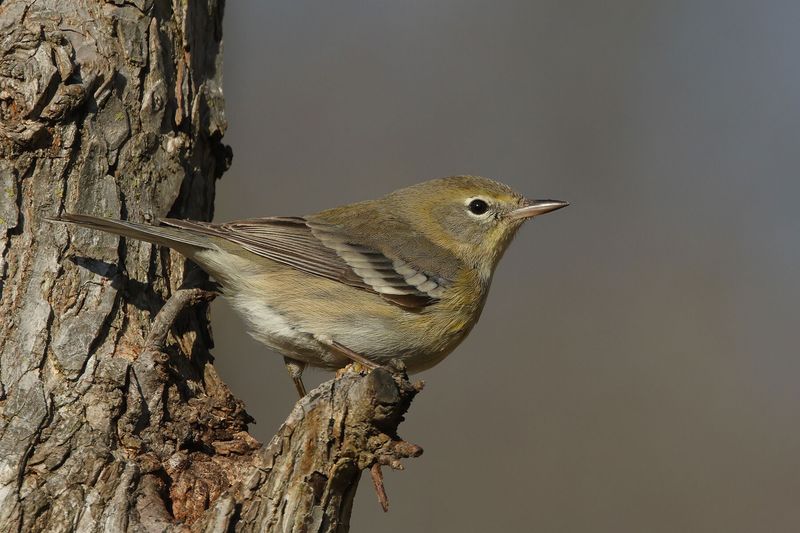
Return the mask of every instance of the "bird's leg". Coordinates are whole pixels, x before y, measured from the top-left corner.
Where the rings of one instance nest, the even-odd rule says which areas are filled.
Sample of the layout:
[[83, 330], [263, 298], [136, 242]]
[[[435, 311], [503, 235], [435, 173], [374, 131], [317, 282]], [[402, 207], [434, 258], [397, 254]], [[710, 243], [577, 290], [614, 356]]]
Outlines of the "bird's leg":
[[300, 398], [306, 397], [306, 390], [302, 378], [302, 374], [306, 366], [306, 363], [298, 360], [287, 357], [284, 357], [284, 361], [288, 372], [293, 381]]
[[340, 354], [370, 370], [373, 370], [381, 366], [371, 361], [362, 355], [333, 340], [329, 340], [326, 344]]

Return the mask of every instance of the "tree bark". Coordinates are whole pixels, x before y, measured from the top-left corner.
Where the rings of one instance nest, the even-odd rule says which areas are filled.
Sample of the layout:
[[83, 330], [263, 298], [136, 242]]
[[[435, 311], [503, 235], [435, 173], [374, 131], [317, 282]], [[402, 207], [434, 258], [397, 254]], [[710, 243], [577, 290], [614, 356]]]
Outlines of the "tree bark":
[[221, 36], [222, 0], [137, 0], [102, 2], [91, 0], [8, 0], [0, 6], [0, 531], [346, 531], [360, 470], [382, 464], [398, 467], [400, 458], [418, 455], [422, 450], [397, 438], [396, 429], [416, 390], [403, 374], [378, 370], [366, 376], [350, 372], [321, 386], [299, 402], [278, 434], [264, 448], [247, 433], [248, 416], [213, 368], [204, 293], [178, 288], [203, 282], [205, 275], [178, 255], [144, 243], [46, 222], [45, 218], [65, 211], [148, 221], [164, 216], [211, 220], [215, 183], [230, 162], [230, 151], [221, 141], [226, 126], [223, 112]]

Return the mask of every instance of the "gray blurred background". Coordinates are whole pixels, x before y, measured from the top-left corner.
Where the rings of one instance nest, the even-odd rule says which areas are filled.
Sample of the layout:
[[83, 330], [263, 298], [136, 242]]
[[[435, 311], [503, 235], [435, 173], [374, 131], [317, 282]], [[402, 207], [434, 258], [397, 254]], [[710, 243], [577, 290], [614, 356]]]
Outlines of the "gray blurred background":
[[[422, 375], [428, 386], [415, 401], [400, 434], [426, 450], [401, 473], [386, 472], [391, 512], [381, 513], [368, 478], [361, 483], [352, 520], [352, 531], [419, 532], [800, 532], [800, 359], [797, 349], [800, 251], [800, 3], [793, 1], [478, 1], [330, 2], [238, 0], [227, 4], [225, 16], [225, 94], [234, 164], [219, 184], [216, 221], [263, 215], [296, 215], [379, 195], [423, 179], [465, 172], [495, 177], [530, 195], [568, 200], [572, 206], [525, 226], [501, 263], [483, 317], [467, 341], [442, 364]], [[217, 363], [223, 376], [257, 420], [255, 436], [268, 440], [287, 414], [296, 398], [280, 357], [250, 339], [225, 303], [213, 305]], [[329, 377], [318, 370], [307, 373], [309, 386]]]

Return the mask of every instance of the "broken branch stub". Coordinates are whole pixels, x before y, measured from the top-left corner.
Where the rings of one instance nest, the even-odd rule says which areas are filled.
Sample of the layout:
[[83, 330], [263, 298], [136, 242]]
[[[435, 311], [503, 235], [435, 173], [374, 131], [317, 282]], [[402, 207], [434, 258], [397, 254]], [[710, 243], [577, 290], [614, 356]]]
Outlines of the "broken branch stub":
[[290, 415], [270, 442], [259, 454], [259, 463], [252, 474], [219, 498], [196, 526], [200, 531], [222, 531], [236, 523], [237, 531], [303, 531], [324, 533], [347, 531], [354, 497], [362, 471], [377, 465], [399, 466], [401, 460], [421, 455], [422, 448], [398, 438], [397, 427], [420, 387], [411, 384], [404, 373], [393, 374], [385, 368], [379, 368], [367, 374], [348, 372], [319, 386], [298, 402]]

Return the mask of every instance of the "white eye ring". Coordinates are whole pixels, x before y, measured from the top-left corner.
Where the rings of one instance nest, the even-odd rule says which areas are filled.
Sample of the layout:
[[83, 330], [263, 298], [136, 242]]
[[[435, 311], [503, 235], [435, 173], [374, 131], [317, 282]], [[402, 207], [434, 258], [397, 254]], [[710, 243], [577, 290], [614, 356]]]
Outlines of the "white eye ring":
[[491, 212], [489, 203], [483, 198], [476, 197], [474, 198], [468, 198], [465, 204], [470, 215], [474, 216], [478, 218], [486, 218]]

